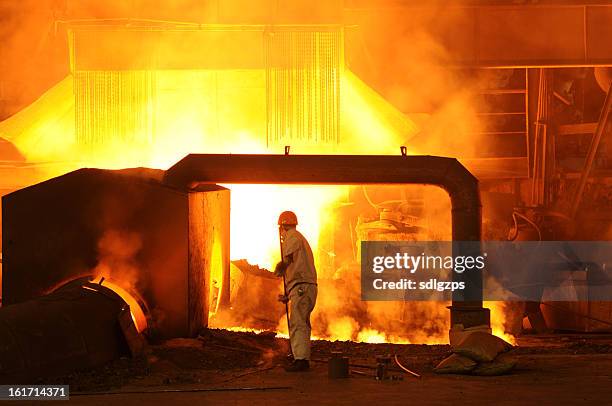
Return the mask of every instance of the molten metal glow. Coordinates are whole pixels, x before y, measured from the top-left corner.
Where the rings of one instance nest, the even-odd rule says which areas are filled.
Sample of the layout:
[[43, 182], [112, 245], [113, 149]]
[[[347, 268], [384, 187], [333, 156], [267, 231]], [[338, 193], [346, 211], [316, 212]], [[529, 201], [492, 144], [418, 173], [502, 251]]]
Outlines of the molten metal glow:
[[504, 306], [503, 302], [485, 302], [484, 306], [490, 309], [491, 319], [491, 325], [492, 333], [497, 336], [503, 339], [513, 345], [517, 344], [516, 337], [511, 334], [506, 332], [506, 313], [503, 308]]
[[242, 332], [253, 333], [258, 334], [263, 333], [267, 330], [256, 329], [252, 328], [240, 327], [225, 327], [224, 329], [229, 331], [236, 332]]
[[357, 337], [357, 341], [361, 342], [370, 343], [383, 343], [406, 344], [410, 344], [409, 340], [403, 338], [377, 331], [378, 330], [372, 329], [367, 328], [360, 331]]

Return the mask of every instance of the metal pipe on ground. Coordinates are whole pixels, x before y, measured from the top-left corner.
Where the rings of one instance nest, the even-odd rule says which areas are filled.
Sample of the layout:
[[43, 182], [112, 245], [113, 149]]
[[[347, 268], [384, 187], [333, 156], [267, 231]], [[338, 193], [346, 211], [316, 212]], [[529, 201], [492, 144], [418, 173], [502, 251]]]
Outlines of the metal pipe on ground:
[[[282, 184], [351, 184], [355, 185], [372, 184], [426, 184], [440, 186], [448, 192], [452, 207], [452, 237], [454, 241], [480, 241], [482, 221], [481, 205], [478, 181], [457, 159], [433, 156], [409, 156], [402, 151], [402, 156], [338, 155], [250, 155], [190, 154], [166, 171], [163, 181], [170, 186], [187, 189], [202, 184], [221, 183]], [[471, 286], [469, 294], [455, 291], [451, 308], [451, 326], [462, 323], [465, 328], [490, 324], [489, 310], [482, 307], [482, 275], [478, 271], [453, 275], [455, 280], [466, 282], [466, 286]], [[457, 244], [453, 248], [453, 255], [479, 255], [479, 244]]]
[[124, 355], [134, 354], [142, 350], [144, 342], [137, 332], [131, 317], [129, 307], [119, 295], [103, 285], [81, 280], [76, 280], [61, 287], [54, 292], [36, 299], [0, 308], [0, 384], [31, 383], [35, 380], [63, 375], [74, 371], [93, 368], [109, 362]]

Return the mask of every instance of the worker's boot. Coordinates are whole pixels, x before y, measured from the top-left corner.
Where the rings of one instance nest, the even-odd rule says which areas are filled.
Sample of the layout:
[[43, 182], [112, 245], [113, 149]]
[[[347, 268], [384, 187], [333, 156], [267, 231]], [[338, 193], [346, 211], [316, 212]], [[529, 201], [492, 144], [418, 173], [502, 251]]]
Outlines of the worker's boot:
[[308, 360], [300, 359], [296, 359], [288, 366], [284, 369], [288, 372], [299, 372], [308, 371], [309, 369], [309, 362]]

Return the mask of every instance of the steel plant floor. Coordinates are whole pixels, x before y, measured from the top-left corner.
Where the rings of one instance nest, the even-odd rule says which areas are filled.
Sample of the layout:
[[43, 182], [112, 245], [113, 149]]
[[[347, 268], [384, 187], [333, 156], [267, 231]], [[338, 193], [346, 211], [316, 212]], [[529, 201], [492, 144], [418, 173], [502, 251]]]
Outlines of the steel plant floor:
[[[89, 371], [53, 380], [45, 383], [67, 383], [71, 385], [71, 404], [106, 405], [113, 403], [124, 405], [146, 405], [157, 404], [172, 405], [266, 403], [270, 405], [282, 402], [288, 404], [312, 403], [317, 404], [449, 404], [457, 402], [464, 404], [539, 404], [608, 404], [612, 398], [612, 335], [563, 335], [527, 336], [519, 340], [519, 347], [513, 351], [519, 360], [518, 368], [510, 376], [486, 377], [433, 374], [433, 367], [450, 352], [446, 345], [404, 345], [315, 342], [313, 346], [313, 358], [318, 361], [311, 363], [311, 372], [289, 375], [279, 366], [286, 352], [287, 342], [269, 335], [257, 335], [216, 330], [198, 340], [181, 339], [151, 346], [147, 357], [139, 360], [123, 359], [96, 371]], [[397, 353], [404, 365], [423, 375], [420, 380], [394, 370], [391, 375], [403, 375], [403, 380], [378, 382], [373, 377], [375, 371], [366, 367], [375, 365], [375, 356]], [[335, 380], [328, 379], [326, 359], [332, 351], [342, 351], [351, 356], [352, 370], [361, 371], [347, 379]]]

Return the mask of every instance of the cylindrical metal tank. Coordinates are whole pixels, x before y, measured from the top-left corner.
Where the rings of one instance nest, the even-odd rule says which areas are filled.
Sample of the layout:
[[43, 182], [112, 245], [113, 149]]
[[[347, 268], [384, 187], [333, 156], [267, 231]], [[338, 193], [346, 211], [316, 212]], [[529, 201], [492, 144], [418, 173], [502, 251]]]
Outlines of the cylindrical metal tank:
[[55, 376], [81, 369], [87, 369], [101, 365], [123, 355], [128, 355], [130, 351], [126, 337], [137, 336], [136, 329], [130, 316], [129, 307], [124, 300], [110, 289], [102, 285], [81, 280], [76, 280], [45, 296], [18, 304], [7, 306], [0, 309], [0, 383], [31, 383], [38, 378]]

